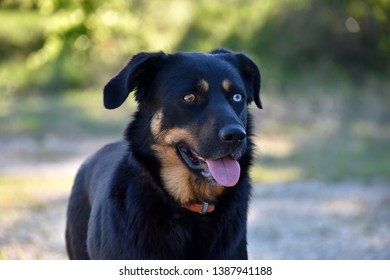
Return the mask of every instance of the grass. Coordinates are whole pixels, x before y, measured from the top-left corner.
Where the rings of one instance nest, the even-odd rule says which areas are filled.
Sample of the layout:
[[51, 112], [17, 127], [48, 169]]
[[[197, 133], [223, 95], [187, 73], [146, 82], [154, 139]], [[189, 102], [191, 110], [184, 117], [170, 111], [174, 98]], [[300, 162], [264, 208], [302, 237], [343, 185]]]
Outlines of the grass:
[[40, 174], [34, 175], [29, 174], [29, 175], [20, 176], [14, 175], [0, 175], [0, 219], [8, 218], [7, 217], [6, 213], [12, 210], [25, 207], [38, 208], [43, 207], [46, 201], [48, 196], [56, 196], [54, 195], [69, 193], [73, 181], [72, 177], [65, 176], [61, 175], [57, 176], [52, 175], [50, 176]]
[[[320, 137], [317, 135], [310, 135], [294, 137], [277, 136], [290, 143], [290, 147], [289, 151], [281, 155], [276, 144], [275, 147], [270, 142], [274, 137], [264, 136], [263, 141], [260, 140], [259, 146], [263, 152], [258, 155], [256, 164], [253, 170], [253, 176], [255, 180], [263, 182], [275, 182], [296, 180], [301, 179], [308, 180], [312, 179], [330, 181], [355, 180], [369, 181], [372, 180], [390, 180], [390, 127], [385, 125], [378, 126], [372, 123], [373, 128], [362, 135], [354, 131], [332, 134], [325, 137]], [[266, 146], [262, 148], [262, 141]]]
[[7, 96], [0, 101], [0, 136], [14, 137], [15, 136], [27, 136], [39, 139], [49, 134], [66, 137], [94, 136], [94, 137], [121, 133], [129, 119], [131, 114], [134, 109], [134, 103], [130, 101], [120, 108], [114, 111], [109, 111], [103, 108], [102, 93], [97, 90], [88, 90], [80, 91], [69, 91], [61, 94], [43, 95], [38, 94], [20, 95], [15, 97]]
[[303, 175], [306, 178], [315, 178], [323, 180], [341, 180], [350, 179], [355, 180], [385, 179], [390, 180], [390, 159], [389, 140], [382, 140], [366, 138], [359, 139], [348, 136], [342, 137], [333, 137], [320, 142], [315, 142], [303, 147], [299, 147], [286, 161], [292, 163], [298, 163], [305, 171]]

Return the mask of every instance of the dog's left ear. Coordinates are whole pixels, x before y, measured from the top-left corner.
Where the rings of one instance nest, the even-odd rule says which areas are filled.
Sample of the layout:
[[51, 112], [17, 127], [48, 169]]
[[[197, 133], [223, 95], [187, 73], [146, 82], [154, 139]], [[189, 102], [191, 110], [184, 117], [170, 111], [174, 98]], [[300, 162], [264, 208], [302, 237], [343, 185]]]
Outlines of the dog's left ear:
[[238, 69], [244, 81], [246, 89], [249, 95], [248, 103], [254, 101], [258, 108], [263, 109], [262, 103], [260, 99], [261, 76], [259, 70], [257, 66], [249, 57], [242, 53], [235, 53], [225, 49], [216, 49], [210, 53], [220, 56]]
[[113, 78], [108, 82], [104, 88], [104, 106], [108, 109], [114, 109], [120, 106], [128, 98], [129, 93], [135, 90], [135, 97], [138, 102], [147, 95], [153, 80], [158, 71], [161, 67], [163, 60], [168, 56], [162, 52], [158, 52], [156, 53], [140, 53], [134, 56], [126, 66]]

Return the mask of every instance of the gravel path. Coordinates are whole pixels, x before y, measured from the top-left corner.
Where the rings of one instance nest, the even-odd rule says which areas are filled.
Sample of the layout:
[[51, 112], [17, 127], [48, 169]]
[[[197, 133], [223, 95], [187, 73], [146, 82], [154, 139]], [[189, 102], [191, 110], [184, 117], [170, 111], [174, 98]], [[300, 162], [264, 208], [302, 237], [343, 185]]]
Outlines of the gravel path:
[[[390, 259], [390, 185], [382, 183], [368, 184], [349, 182], [330, 184], [319, 182], [296, 182], [280, 185], [273, 185], [257, 186], [254, 190], [249, 217], [249, 251], [251, 259]], [[3, 256], [0, 257], [10, 259], [65, 259], [64, 234], [65, 213], [67, 198], [63, 195], [51, 199], [45, 206], [37, 209], [18, 209], [17, 217], [11, 223], [2, 225], [0, 229], [0, 245]]]
[[249, 249], [251, 258], [256, 259], [390, 259], [390, 185], [385, 183], [378, 183], [365, 184], [357, 182], [348, 182], [331, 184], [322, 182], [293, 182], [293, 183], [264, 186], [255, 189], [249, 217]]

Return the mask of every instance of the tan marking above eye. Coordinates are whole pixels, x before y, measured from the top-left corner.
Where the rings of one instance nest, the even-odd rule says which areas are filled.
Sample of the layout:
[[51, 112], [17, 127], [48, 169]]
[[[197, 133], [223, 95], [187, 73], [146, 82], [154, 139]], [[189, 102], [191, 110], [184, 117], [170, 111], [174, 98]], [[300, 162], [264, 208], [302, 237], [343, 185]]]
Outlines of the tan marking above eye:
[[225, 80], [224, 79], [222, 83], [222, 87], [226, 92], [230, 92], [232, 88], [232, 82], [230, 80], [226, 79]]
[[208, 92], [209, 90], [209, 83], [204, 79], [202, 79], [198, 81], [197, 85], [200, 91], [203, 92]]

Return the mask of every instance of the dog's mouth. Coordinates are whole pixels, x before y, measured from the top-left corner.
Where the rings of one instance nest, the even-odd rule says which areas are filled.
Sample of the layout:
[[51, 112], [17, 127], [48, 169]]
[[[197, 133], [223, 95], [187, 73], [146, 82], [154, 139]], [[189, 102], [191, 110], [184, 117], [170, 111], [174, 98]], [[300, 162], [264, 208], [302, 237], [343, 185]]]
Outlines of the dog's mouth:
[[214, 159], [210, 158], [206, 159], [198, 155], [195, 151], [184, 145], [179, 145], [177, 148], [180, 156], [191, 171], [204, 177], [207, 181], [215, 182], [222, 186], [231, 187], [236, 185], [240, 177], [240, 166], [237, 160], [230, 155]]

